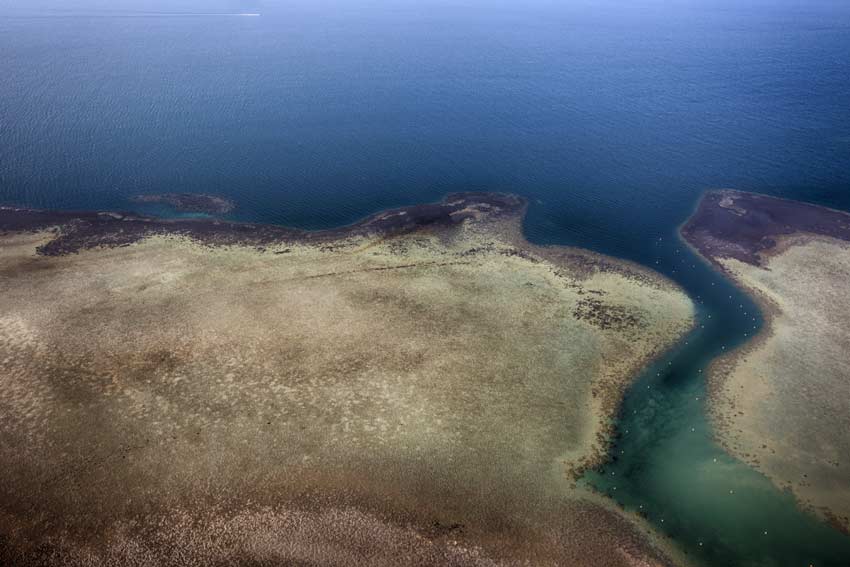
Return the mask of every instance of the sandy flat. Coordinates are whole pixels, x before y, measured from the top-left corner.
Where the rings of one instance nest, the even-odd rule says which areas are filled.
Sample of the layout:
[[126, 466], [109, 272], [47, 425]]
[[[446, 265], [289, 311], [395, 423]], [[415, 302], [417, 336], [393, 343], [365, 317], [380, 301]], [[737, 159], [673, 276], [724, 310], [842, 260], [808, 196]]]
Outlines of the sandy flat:
[[625, 386], [642, 366], [681, 337], [693, 323], [693, 304], [679, 289], [647, 270], [578, 250], [532, 247], [518, 236], [521, 214], [501, 215], [474, 203], [441, 216], [441, 223], [384, 235], [352, 230], [331, 240], [280, 239], [257, 244], [210, 245], [186, 234], [161, 230], [128, 240], [132, 220], [109, 220], [109, 231], [70, 252], [53, 241], [86, 232], [85, 223], [0, 235], [0, 463], [0, 556], [20, 564], [72, 565], [307, 564], [337, 565], [458, 564], [668, 565], [671, 560], [643, 525], [573, 488], [573, 476], [605, 454], [609, 422]]
[[822, 237], [789, 237], [781, 246], [782, 250], [769, 258], [762, 268], [731, 259], [721, 260], [724, 267], [744, 286], [754, 293], [769, 316], [768, 328], [752, 347], [718, 362], [717, 420], [724, 442], [736, 454], [755, 465], [781, 486], [791, 489], [803, 503], [824, 515], [846, 531], [850, 525], [850, 370], [850, 326], [847, 321], [850, 305], [847, 283], [850, 279], [850, 248], [846, 242]]

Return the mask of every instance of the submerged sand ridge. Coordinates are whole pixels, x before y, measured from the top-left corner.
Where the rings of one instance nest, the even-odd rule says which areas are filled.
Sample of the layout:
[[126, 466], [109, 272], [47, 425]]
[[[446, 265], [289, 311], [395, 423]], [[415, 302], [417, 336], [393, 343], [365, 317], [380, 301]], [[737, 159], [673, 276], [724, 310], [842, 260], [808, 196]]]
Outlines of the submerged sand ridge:
[[847, 284], [850, 273], [850, 215], [805, 204], [744, 193], [726, 191], [709, 193], [682, 231], [687, 240], [756, 298], [766, 317], [766, 325], [759, 337], [739, 351], [717, 360], [711, 372], [712, 414], [721, 441], [732, 453], [762, 470], [778, 485], [791, 490], [806, 507], [811, 508], [844, 532], [850, 530], [850, 324], [847, 318], [850, 308]]
[[511, 196], [462, 194], [435, 205], [388, 211], [345, 229], [317, 233], [216, 222], [168, 221], [118, 214], [81, 215], [5, 210], [0, 213], [0, 318], [0, 458], [6, 464], [0, 485], [0, 555], [19, 564], [78, 565], [111, 564], [476, 564], [663, 565], [670, 563], [641, 525], [572, 487], [572, 474], [598, 461], [606, 449], [611, 417], [629, 380], [648, 360], [673, 344], [692, 325], [693, 305], [679, 289], [647, 270], [580, 250], [531, 246], [519, 236], [524, 203]]

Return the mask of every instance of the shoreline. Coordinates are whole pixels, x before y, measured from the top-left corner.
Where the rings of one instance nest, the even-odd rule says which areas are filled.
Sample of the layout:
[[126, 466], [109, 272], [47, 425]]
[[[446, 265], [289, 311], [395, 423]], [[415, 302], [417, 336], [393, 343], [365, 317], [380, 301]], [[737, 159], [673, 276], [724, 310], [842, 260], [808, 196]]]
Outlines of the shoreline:
[[[434, 203], [389, 209], [369, 215], [348, 225], [314, 231], [269, 224], [245, 223], [203, 218], [167, 219], [117, 211], [59, 211], [19, 207], [0, 207], [0, 232], [33, 231], [62, 226], [69, 228], [69, 232], [61, 234], [40, 252], [44, 255], [57, 256], [100, 246], [113, 247], [131, 244], [153, 235], [176, 235], [185, 236], [208, 246], [245, 246], [262, 247], [281, 243], [312, 244], [335, 241], [352, 237], [382, 236], [390, 237], [425, 228], [451, 228], [477, 213], [484, 212], [496, 218], [523, 214], [527, 205], [523, 198], [511, 194], [467, 192], [447, 194], [442, 200]], [[470, 206], [478, 208], [477, 212], [466, 210]]]

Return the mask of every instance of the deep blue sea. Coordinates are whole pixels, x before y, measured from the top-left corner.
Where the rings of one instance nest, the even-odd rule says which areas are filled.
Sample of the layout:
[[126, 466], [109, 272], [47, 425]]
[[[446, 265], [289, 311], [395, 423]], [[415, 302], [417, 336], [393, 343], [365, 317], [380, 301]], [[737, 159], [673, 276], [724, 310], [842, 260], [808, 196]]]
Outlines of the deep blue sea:
[[0, 203], [64, 209], [140, 209], [126, 198], [140, 193], [203, 192], [231, 197], [238, 205], [229, 218], [316, 228], [342, 225], [386, 207], [432, 201], [453, 190], [514, 191], [532, 200], [525, 233], [534, 242], [578, 245], [645, 263], [679, 281], [700, 304], [701, 326], [681, 349], [648, 371], [629, 393], [620, 421], [617, 461], [586, 480], [646, 517], [708, 566], [850, 566], [850, 540], [797, 510], [791, 497], [715, 447], [704, 415], [702, 369], [721, 350], [735, 347], [762, 324], [756, 309], [677, 241], [676, 232], [706, 188], [727, 187], [774, 194], [850, 210], [850, 2], [843, 0], [635, 0], [631, 1], [335, 0], [0, 0]]

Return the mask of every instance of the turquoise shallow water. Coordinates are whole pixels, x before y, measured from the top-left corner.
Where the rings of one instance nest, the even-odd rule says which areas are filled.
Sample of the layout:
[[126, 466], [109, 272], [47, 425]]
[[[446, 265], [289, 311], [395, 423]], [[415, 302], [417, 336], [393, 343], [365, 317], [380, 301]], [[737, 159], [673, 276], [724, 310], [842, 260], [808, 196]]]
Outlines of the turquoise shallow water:
[[698, 298], [700, 313], [698, 327], [676, 350], [648, 369], [627, 394], [618, 422], [619, 436], [612, 450], [610, 462], [601, 470], [587, 473], [585, 481], [631, 510], [640, 513], [704, 565], [844, 567], [850, 564], [850, 539], [798, 509], [792, 494], [779, 491], [767, 478], [729, 456], [715, 445], [705, 411], [705, 370], [713, 358], [749, 340], [761, 328], [762, 318], [750, 300], [694, 256], [689, 249], [672, 239], [669, 249], [659, 243], [658, 261], [676, 267], [680, 280], [703, 291]]
[[708, 565], [850, 565], [850, 540], [796, 510], [790, 497], [713, 446], [704, 416], [702, 370], [719, 351], [732, 348], [761, 324], [753, 306], [679, 243], [674, 232], [707, 187], [736, 187], [850, 209], [850, 4], [837, 0], [739, 2], [728, 0], [506, 2], [473, 0], [276, 2], [252, 0], [77, 0], [0, 1], [0, 202], [51, 208], [138, 209], [126, 198], [144, 192], [190, 191], [220, 194], [239, 203], [230, 218], [316, 228], [345, 224], [383, 208], [434, 200], [453, 190], [499, 190], [524, 194], [533, 202], [524, 228], [532, 241], [583, 246], [650, 265], [681, 283], [700, 302], [702, 325], [683, 348], [639, 381], [627, 398], [620, 421], [621, 437], [603, 477], [587, 479], [626, 505], [635, 508]]

